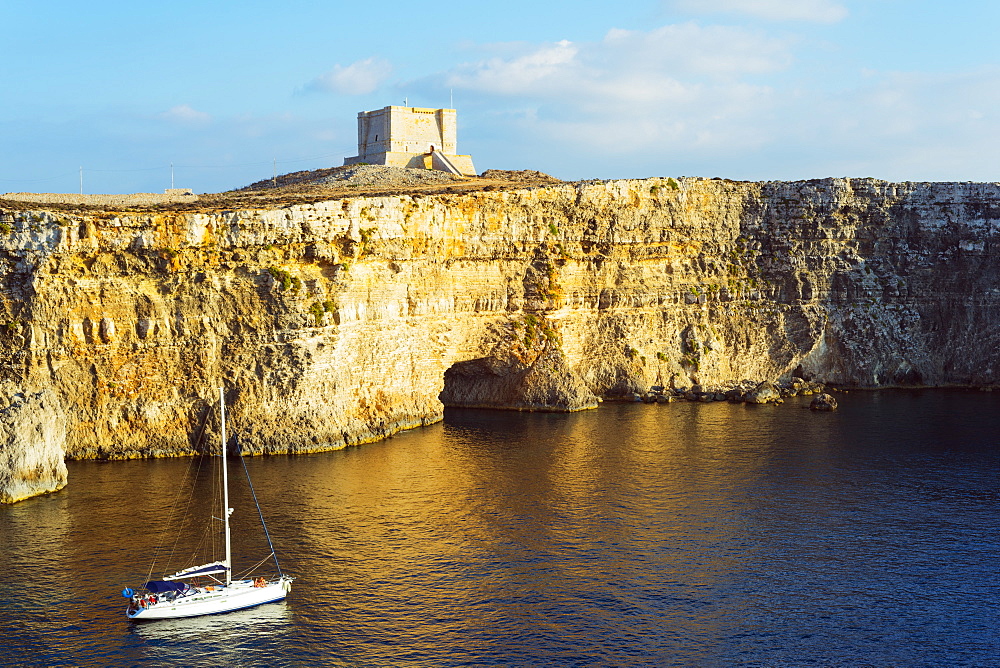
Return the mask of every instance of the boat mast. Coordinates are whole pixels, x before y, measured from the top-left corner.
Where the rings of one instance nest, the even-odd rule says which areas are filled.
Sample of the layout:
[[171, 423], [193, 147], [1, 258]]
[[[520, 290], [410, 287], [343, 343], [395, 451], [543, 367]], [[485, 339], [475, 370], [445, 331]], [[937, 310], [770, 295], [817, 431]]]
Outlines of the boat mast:
[[231, 544], [229, 518], [232, 509], [229, 508], [229, 500], [226, 444], [227, 440], [226, 431], [225, 411], [224, 388], [220, 386], [219, 390], [220, 394], [221, 438], [223, 485], [223, 516], [225, 531], [225, 558], [224, 565], [226, 566], [225, 577], [225, 582], [227, 586], [231, 583]]

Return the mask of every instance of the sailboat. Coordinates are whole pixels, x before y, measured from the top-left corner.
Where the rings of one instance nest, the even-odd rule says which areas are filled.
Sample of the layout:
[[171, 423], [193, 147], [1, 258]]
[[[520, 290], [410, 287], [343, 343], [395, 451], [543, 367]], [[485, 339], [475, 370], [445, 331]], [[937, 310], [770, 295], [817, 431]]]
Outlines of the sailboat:
[[[226, 451], [226, 429], [224, 391], [220, 386], [222, 497], [223, 518], [224, 529], [225, 559], [183, 569], [160, 579], [146, 582], [141, 593], [126, 586], [121, 595], [130, 600], [125, 614], [131, 621], [180, 618], [223, 613], [252, 607], [285, 599], [290, 590], [293, 578], [282, 573], [262, 515], [261, 520], [271, 553], [263, 561], [273, 558], [277, 571], [277, 577], [264, 577], [232, 580], [231, 540], [229, 518], [233, 511], [229, 506], [228, 473]], [[250, 489], [256, 504], [256, 497], [251, 485]]]

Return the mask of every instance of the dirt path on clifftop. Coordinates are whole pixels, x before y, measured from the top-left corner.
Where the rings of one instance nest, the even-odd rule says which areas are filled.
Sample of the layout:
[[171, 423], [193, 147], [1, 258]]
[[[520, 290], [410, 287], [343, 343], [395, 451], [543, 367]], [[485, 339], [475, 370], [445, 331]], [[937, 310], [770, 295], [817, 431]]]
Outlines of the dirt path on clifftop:
[[185, 204], [172, 204], [165, 208], [175, 211], [213, 211], [233, 209], [266, 209], [360, 196], [370, 197], [421, 194], [464, 194], [472, 192], [519, 189], [552, 185], [553, 181], [524, 182], [476, 177], [447, 183], [420, 185], [325, 185], [287, 186], [267, 190], [235, 191], [211, 195], [201, 195], [197, 202]]
[[[369, 197], [420, 194], [464, 194], [472, 192], [519, 189], [549, 186], [563, 181], [534, 170], [489, 170], [478, 177], [461, 177], [434, 171], [383, 167], [371, 165], [351, 168], [341, 167], [282, 175], [273, 180], [267, 179], [238, 190], [180, 198], [156, 195], [86, 196], [63, 194], [14, 194], [0, 195], [0, 210], [14, 211], [42, 209], [56, 211], [140, 211], [208, 213], [229, 210], [274, 209], [288, 206], [362, 196]], [[104, 200], [114, 197], [114, 205]]]

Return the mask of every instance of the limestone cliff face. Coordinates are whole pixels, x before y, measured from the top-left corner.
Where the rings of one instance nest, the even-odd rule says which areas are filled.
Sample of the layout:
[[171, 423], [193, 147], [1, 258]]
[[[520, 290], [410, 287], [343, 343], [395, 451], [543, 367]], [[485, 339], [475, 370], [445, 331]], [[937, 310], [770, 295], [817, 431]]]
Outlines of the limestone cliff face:
[[65, 440], [66, 422], [64, 416], [52, 401], [45, 398], [46, 392], [28, 396], [18, 393], [9, 398], [10, 405], [0, 410], [0, 503], [10, 503], [63, 488], [67, 481], [67, 470], [64, 459], [63, 445]]
[[31, 465], [56, 479], [61, 456], [109, 458], [187, 454], [199, 447], [193, 439], [219, 384], [227, 386], [233, 429], [244, 452], [269, 453], [325, 450], [368, 441], [441, 419], [443, 404], [571, 411], [594, 406], [598, 398], [645, 390], [649, 385], [714, 385], [801, 375], [829, 383], [873, 387], [892, 384], [993, 385], [1000, 370], [1000, 269], [995, 259], [1000, 231], [1000, 188], [996, 184], [888, 183], [863, 178], [768, 184], [692, 179], [654, 179], [561, 185], [527, 190], [349, 199], [263, 211], [175, 214], [0, 211], [0, 381], [10, 395], [46, 392], [45, 402], [65, 427], [59, 434], [8, 439], [5, 452], [47, 452]]

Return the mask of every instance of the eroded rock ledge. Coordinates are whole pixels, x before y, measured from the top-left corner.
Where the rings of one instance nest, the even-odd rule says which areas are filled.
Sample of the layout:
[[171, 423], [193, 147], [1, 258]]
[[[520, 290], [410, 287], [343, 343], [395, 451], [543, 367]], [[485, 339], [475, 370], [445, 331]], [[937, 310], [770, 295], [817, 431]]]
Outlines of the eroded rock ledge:
[[1000, 192], [996, 183], [888, 183], [867, 179], [750, 183], [697, 179], [650, 179], [557, 185], [488, 192], [350, 198], [267, 210], [153, 213], [0, 210], [0, 377], [8, 398], [37, 396], [52, 416], [22, 409], [7, 410], [0, 456], [0, 501], [57, 489], [66, 478], [61, 458], [118, 458], [190, 454], [197, 447], [190, 439], [219, 383], [229, 388], [233, 430], [246, 453], [323, 451], [369, 441], [441, 419], [444, 403], [532, 410], [578, 410], [596, 405], [597, 398], [646, 393], [650, 387], [718, 386], [792, 378], [845, 386], [997, 384]]

